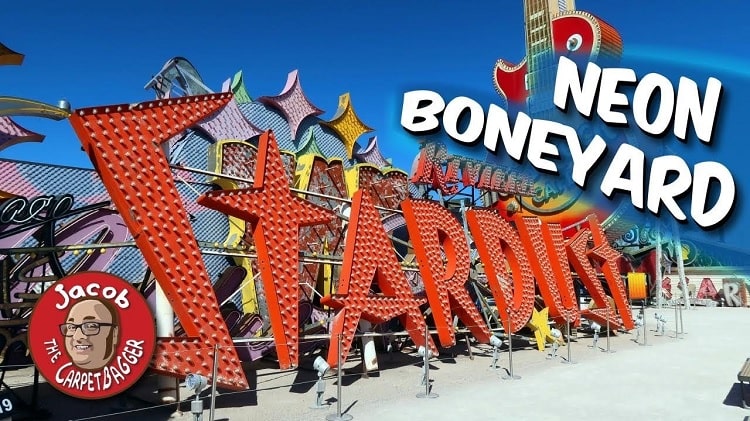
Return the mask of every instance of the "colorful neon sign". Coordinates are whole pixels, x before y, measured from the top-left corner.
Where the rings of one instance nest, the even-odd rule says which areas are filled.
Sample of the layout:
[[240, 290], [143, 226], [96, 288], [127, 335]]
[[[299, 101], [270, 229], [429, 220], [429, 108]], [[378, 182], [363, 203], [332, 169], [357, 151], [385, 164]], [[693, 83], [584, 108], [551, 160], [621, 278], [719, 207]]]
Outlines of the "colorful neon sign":
[[[219, 312], [213, 289], [207, 277], [184, 207], [175, 192], [174, 179], [159, 144], [232, 100], [229, 94], [147, 102], [134, 108], [124, 105], [78, 110], [70, 120], [158, 282], [163, 286], [188, 337], [160, 339], [152, 367], [161, 372], [181, 376], [191, 372], [208, 375], [214, 346], [219, 345], [219, 376], [216, 382], [224, 387], [243, 388], [247, 386], [237, 355]], [[564, 242], [557, 226], [544, 226], [537, 220], [520, 220], [521, 234], [492, 210], [468, 210], [467, 218], [500, 310], [511, 308], [512, 331], [517, 331], [527, 324], [532, 313], [535, 273], [556, 318], [578, 319], [571, 301], [571, 284], [563, 269], [569, 256], [581, 269], [592, 270], [591, 257], [600, 259], [617, 304], [617, 313], [605, 314], [615, 326], [633, 327], [629, 307], [623, 305], [624, 289], [613, 266], [618, 255], [607, 245], [594, 218], [579, 234], [580, 239], [593, 235], [596, 250], [578, 249], [574, 241]], [[299, 230], [301, 226], [327, 224], [336, 216], [329, 210], [312, 204], [290, 192], [288, 174], [272, 132], [261, 134], [253, 187], [209, 192], [201, 196], [197, 202], [251, 223], [280, 365], [283, 369], [298, 365]], [[332, 335], [342, 334], [345, 355], [360, 317], [377, 323], [399, 316], [415, 343], [423, 345], [425, 324], [419, 308], [423, 301], [413, 296], [369, 195], [360, 189], [354, 196], [344, 252], [344, 266], [338, 291], [322, 299], [322, 304], [340, 309], [333, 321]], [[458, 288], [467, 275], [466, 240], [455, 219], [423, 202], [406, 200], [402, 205], [428, 293], [429, 304], [434, 308], [443, 346], [454, 342], [448, 323], [451, 310], [456, 312], [482, 342], [490, 337], [469, 299]], [[529, 264], [545, 250], [555, 272], [550, 274]], [[444, 267], [436, 252], [443, 248], [452, 256]], [[338, 346], [332, 346], [329, 363], [335, 363]], [[374, 279], [382, 294], [368, 293]], [[595, 275], [587, 286], [597, 288]], [[506, 259], [514, 271], [506, 273]]]

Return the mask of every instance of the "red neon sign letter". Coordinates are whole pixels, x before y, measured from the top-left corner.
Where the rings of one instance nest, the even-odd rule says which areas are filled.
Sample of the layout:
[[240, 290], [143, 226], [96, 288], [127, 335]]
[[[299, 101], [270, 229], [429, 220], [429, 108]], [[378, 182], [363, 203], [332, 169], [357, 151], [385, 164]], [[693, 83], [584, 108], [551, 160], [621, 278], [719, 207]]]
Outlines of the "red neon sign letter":
[[[401, 204], [408, 229], [411, 234], [410, 238], [418, 261], [428, 299], [432, 309], [441, 344], [445, 346], [455, 345], [455, 336], [452, 323], [451, 308], [455, 311], [460, 319], [470, 330], [476, 339], [486, 344], [491, 334], [471, 299], [465, 286], [470, 271], [470, 257], [466, 237], [456, 218], [446, 209], [434, 202], [419, 200], [405, 200]], [[444, 265], [441, 244], [445, 251], [446, 262]]]
[[[329, 365], [336, 366], [339, 351], [346, 360], [360, 317], [375, 324], [385, 322], [397, 316], [415, 344], [419, 346], [425, 346], [424, 333], [426, 325], [419, 307], [425, 301], [414, 297], [392, 248], [392, 244], [382, 226], [379, 214], [368, 195], [360, 189], [353, 197], [351, 214], [347, 234], [343, 265], [336, 294], [322, 298], [320, 303], [339, 310], [334, 319], [331, 331], [331, 345], [329, 349], [328, 360]], [[370, 289], [374, 279], [384, 295], [371, 294]], [[343, 335], [343, 349], [339, 350], [337, 335]], [[430, 338], [429, 348], [436, 356], [437, 350]]]
[[253, 188], [207, 192], [198, 199], [199, 204], [251, 222], [254, 242], [258, 252], [258, 263], [265, 290], [271, 299], [266, 301], [276, 344], [280, 367], [286, 369], [298, 363], [299, 323], [298, 319], [299, 259], [299, 227], [327, 223], [335, 217], [330, 211], [291, 194], [289, 182], [274, 135], [269, 131], [261, 135]]
[[162, 338], [158, 343], [153, 363], [154, 369], [162, 373], [183, 376], [189, 373], [197, 373], [210, 378], [214, 344], [220, 345], [217, 384], [234, 389], [246, 389], [248, 384], [228, 330], [221, 316], [217, 300], [190, 223], [161, 144], [222, 107], [231, 100], [231, 93], [148, 102], [133, 106], [126, 104], [76, 110], [69, 120], [152, 272], [174, 309], [188, 338]]

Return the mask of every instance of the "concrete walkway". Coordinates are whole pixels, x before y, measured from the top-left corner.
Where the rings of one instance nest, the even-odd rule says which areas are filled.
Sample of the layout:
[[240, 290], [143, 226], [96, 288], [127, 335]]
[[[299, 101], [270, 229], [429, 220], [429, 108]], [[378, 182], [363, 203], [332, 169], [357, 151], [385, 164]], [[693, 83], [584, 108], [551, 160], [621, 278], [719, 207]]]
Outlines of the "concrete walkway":
[[[412, 353], [379, 354], [380, 372], [362, 378], [357, 357], [346, 364], [342, 384], [342, 412], [353, 416], [354, 421], [409, 420], [576, 420], [581, 419], [632, 420], [745, 420], [750, 411], [740, 407], [740, 391], [737, 374], [746, 358], [750, 357], [750, 309], [746, 308], [699, 308], [683, 311], [685, 335], [675, 339], [674, 309], [660, 310], [668, 320], [665, 336], [655, 336], [655, 309], [647, 309], [648, 346], [640, 346], [633, 341], [635, 334], [620, 334], [610, 340], [612, 354], [591, 348], [591, 335], [580, 334], [570, 348], [575, 365], [561, 364], [568, 348], [560, 348], [557, 358], [548, 360], [545, 353], [514, 339], [514, 345], [522, 348], [513, 353], [514, 372], [523, 378], [513, 381], [501, 380], [504, 370], [490, 370], [491, 348], [486, 345], [472, 346], [474, 359], [470, 359], [464, 341], [431, 361], [430, 374], [437, 399], [419, 399], [422, 360]], [[312, 369], [312, 361], [303, 360], [301, 370], [279, 371], [272, 363], [254, 362], [248, 375], [252, 390], [219, 394], [216, 399], [215, 420], [323, 421], [337, 410], [335, 372], [326, 375], [323, 399], [330, 405], [322, 409], [310, 409], [315, 400], [315, 383], [317, 376]], [[150, 376], [128, 399], [123, 397], [99, 401], [86, 401], [65, 396], [45, 384], [40, 388], [40, 407], [51, 412], [51, 420], [94, 419], [121, 420], [165, 420], [171, 418], [182, 421], [192, 420], [188, 392], [182, 388], [182, 413], [174, 413], [175, 405], [155, 407], [154, 378]], [[5, 380], [16, 385], [30, 383], [32, 371], [21, 370], [9, 373]], [[209, 421], [209, 401], [207, 389], [202, 395], [205, 409], [202, 419]], [[508, 368], [508, 352], [502, 351], [499, 367]], [[606, 337], [600, 337], [598, 347], [606, 347]], [[30, 388], [16, 389], [28, 397]]]
[[[499, 372], [489, 370], [489, 355], [476, 355], [473, 361], [464, 355], [452, 360], [434, 362], [431, 377], [434, 382], [433, 391], [440, 395], [435, 399], [417, 399], [416, 394], [424, 389], [418, 386], [421, 369], [418, 365], [408, 365], [383, 371], [379, 377], [360, 380], [343, 387], [342, 409], [356, 420], [452, 420], [456, 419], [567, 420], [587, 419], [632, 420], [643, 418], [658, 420], [743, 420], [750, 412], [740, 407], [739, 385], [736, 377], [741, 365], [750, 355], [750, 312], [744, 308], [699, 308], [682, 311], [685, 334], [675, 339], [674, 309], [661, 309], [667, 319], [666, 336], [655, 336], [655, 309], [647, 309], [648, 346], [640, 346], [634, 342], [635, 334], [621, 334], [611, 340], [611, 348], [615, 353], [608, 354], [591, 348], [592, 338], [582, 336], [571, 348], [573, 365], [561, 364], [561, 358], [547, 360], [544, 353], [531, 349], [514, 352], [514, 372], [523, 378], [513, 381], [502, 380]], [[245, 420], [324, 420], [326, 415], [337, 412], [335, 403], [327, 410], [306, 409], [314, 400], [314, 390], [295, 395], [288, 387], [257, 392], [257, 407], [217, 408], [216, 419]], [[330, 381], [325, 397], [335, 397], [336, 385]], [[499, 361], [506, 368], [508, 359], [505, 351]], [[567, 357], [567, 349], [563, 346], [557, 355]], [[606, 348], [606, 340], [602, 336], [598, 346]]]
[[[440, 391], [440, 398], [428, 401], [405, 397], [389, 404], [364, 405], [351, 411], [357, 420], [435, 420], [462, 419], [565, 420], [597, 418], [631, 420], [642, 418], [661, 420], [742, 420], [750, 411], [740, 408], [736, 374], [750, 353], [750, 316], [746, 309], [699, 309], [683, 312], [685, 331], [684, 339], [649, 336], [651, 346], [639, 346], [631, 341], [618, 339], [613, 347], [617, 352], [613, 354], [597, 353], [583, 347], [591, 340], [582, 340], [572, 348], [574, 365], [543, 362], [532, 367], [521, 365], [514, 371], [523, 377], [516, 381], [502, 381], [489, 374], [469, 384], [439, 389], [440, 376], [436, 373], [436, 392]], [[674, 326], [668, 326], [666, 334], [674, 337]], [[664, 311], [671, 321], [675, 320], [673, 312]], [[655, 320], [650, 310], [648, 320]]]

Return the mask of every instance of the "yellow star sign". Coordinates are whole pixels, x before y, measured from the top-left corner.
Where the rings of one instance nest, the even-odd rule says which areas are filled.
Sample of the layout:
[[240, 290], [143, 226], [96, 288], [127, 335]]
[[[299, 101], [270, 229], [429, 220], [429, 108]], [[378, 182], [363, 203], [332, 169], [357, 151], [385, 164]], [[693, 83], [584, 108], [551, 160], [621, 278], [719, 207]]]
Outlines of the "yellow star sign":
[[542, 311], [538, 311], [534, 307], [532, 314], [531, 319], [526, 326], [533, 330], [536, 340], [538, 349], [544, 352], [546, 341], [554, 342], [548, 322], [549, 309], [546, 306]]
[[362, 122], [355, 112], [351, 102], [350, 93], [345, 93], [339, 97], [339, 103], [337, 111], [332, 120], [323, 123], [337, 133], [346, 147], [348, 154], [348, 158], [351, 160], [355, 143], [360, 136], [365, 133], [374, 131]]

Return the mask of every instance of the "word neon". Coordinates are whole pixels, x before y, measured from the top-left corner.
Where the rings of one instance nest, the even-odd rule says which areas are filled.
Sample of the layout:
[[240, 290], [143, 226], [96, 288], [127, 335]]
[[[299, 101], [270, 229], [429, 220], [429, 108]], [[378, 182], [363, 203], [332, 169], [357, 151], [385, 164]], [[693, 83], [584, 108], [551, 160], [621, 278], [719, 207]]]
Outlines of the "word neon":
[[[460, 95], [447, 103], [440, 94], [427, 90], [417, 90], [404, 93], [401, 120], [402, 127], [412, 133], [421, 135], [434, 133], [442, 126], [446, 134], [459, 144], [472, 145], [482, 141], [487, 150], [497, 154], [500, 142], [507, 155], [518, 162], [523, 162], [524, 156], [535, 169], [553, 174], [560, 174], [555, 160], [563, 157], [557, 145], [550, 140], [557, 138], [565, 139], [572, 163], [570, 178], [579, 188], [585, 188], [587, 180], [606, 154], [608, 144], [597, 134], [587, 143], [582, 143], [576, 128], [559, 122], [538, 118], [519, 112], [512, 127], [508, 112], [495, 104], [490, 104], [486, 114], [482, 106], [475, 100]], [[617, 90], [619, 86], [638, 82], [633, 94], [632, 113], [636, 124], [643, 132], [655, 138], [665, 134], [671, 124], [675, 137], [686, 142], [689, 122], [703, 144], [710, 145], [721, 93], [721, 82], [714, 78], [708, 80], [702, 104], [696, 83], [686, 77], [681, 78], [677, 91], [666, 77], [655, 73], [646, 74], [639, 82], [633, 69], [615, 68], [602, 69], [595, 64], [589, 63], [582, 82], [576, 62], [560, 56], [554, 91], [554, 105], [562, 111], [567, 112], [568, 98], [572, 97], [575, 107], [580, 115], [590, 119], [595, 104], [596, 113], [603, 122], [615, 126], [629, 125], [625, 113], [612, 109], [630, 106], [627, 96]], [[625, 142], [616, 151], [601, 181], [600, 191], [609, 198], [617, 190], [630, 193], [631, 201], [636, 208], [659, 215], [662, 204], [675, 219], [686, 222], [687, 218], [676, 199], [691, 193], [690, 214], [695, 223], [706, 229], [717, 226], [729, 216], [735, 201], [736, 189], [733, 176], [723, 164], [712, 161], [698, 162], [692, 168], [678, 155], [658, 156], [651, 161], [648, 174], [645, 152]], [[712, 185], [720, 189], [711, 209], [705, 209], [710, 202]], [[654, 97], [662, 98], [654, 116], [649, 116]], [[469, 120], [461, 132], [464, 116]]]

